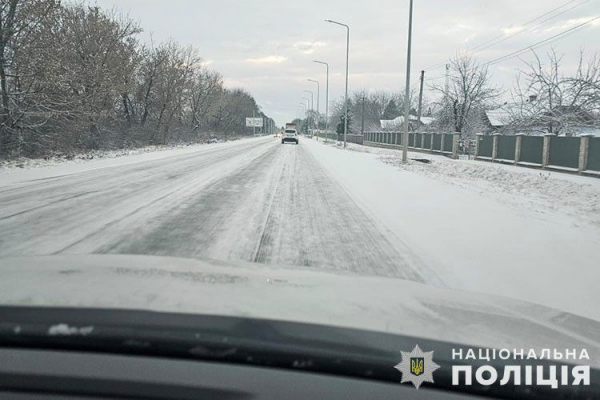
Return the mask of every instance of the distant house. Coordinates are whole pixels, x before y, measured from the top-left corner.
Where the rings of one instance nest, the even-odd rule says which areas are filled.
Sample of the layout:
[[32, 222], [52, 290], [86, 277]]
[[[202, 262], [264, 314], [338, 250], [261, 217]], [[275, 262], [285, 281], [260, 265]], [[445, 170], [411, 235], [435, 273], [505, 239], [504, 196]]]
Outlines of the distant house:
[[502, 133], [507, 134], [524, 133], [530, 135], [543, 135], [550, 131], [549, 126], [560, 127], [559, 136], [577, 136], [583, 134], [591, 134], [599, 137], [600, 123], [600, 118], [571, 106], [558, 106], [549, 111], [537, 106], [535, 96], [531, 96], [530, 101], [523, 104], [507, 103], [498, 108], [484, 111], [487, 133]]
[[511, 120], [511, 112], [504, 107], [491, 110], [485, 110], [485, 116], [487, 119], [487, 124], [491, 130], [495, 131], [503, 128], [509, 124]]
[[[403, 128], [404, 120], [404, 116], [400, 116], [396, 118], [391, 120], [380, 120], [380, 125], [382, 130], [389, 131], [400, 130]], [[413, 131], [417, 124], [418, 116], [410, 114], [409, 117], [409, 131]], [[432, 117], [425, 117], [421, 116], [421, 123], [426, 126], [431, 124], [435, 119]]]

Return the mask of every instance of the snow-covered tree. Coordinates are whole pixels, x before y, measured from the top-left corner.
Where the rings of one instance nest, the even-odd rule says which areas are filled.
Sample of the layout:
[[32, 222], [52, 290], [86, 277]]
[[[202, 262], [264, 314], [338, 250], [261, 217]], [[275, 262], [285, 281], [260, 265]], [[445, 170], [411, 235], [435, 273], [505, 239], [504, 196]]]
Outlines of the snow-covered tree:
[[82, 3], [62, 3], [57, 0], [1, 0], [0, 6], [0, 157], [15, 155], [39, 155], [54, 151], [67, 152], [89, 149], [201, 140], [208, 135], [246, 133], [245, 118], [254, 114], [263, 115], [251, 94], [239, 89], [224, 89], [222, 75], [206, 68], [196, 48], [182, 46], [172, 41], [156, 45], [144, 46], [139, 43], [140, 26], [129, 18], [114, 11], [106, 12], [96, 6], [87, 6]]
[[448, 84], [432, 84], [432, 89], [439, 93], [441, 98], [438, 105], [437, 122], [440, 129], [451, 132], [460, 132], [464, 137], [474, 133], [474, 127], [479, 125], [478, 111], [490, 106], [501, 93], [491, 85], [491, 74], [486, 65], [482, 64], [469, 54], [458, 54], [450, 59], [450, 66]]

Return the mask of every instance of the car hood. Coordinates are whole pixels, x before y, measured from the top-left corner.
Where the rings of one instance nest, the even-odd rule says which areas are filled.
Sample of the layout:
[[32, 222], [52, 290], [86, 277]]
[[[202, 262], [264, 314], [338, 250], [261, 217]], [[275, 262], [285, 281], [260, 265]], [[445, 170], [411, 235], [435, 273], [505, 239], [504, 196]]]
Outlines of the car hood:
[[600, 353], [600, 323], [595, 321], [538, 305], [501, 297], [429, 286], [405, 280], [325, 272], [309, 268], [279, 267], [248, 263], [146, 256], [106, 255], [60, 256], [12, 258], [0, 260], [0, 305], [114, 308], [275, 319], [370, 330], [484, 347], [516, 349], [588, 349], [592, 365], [598, 366]]

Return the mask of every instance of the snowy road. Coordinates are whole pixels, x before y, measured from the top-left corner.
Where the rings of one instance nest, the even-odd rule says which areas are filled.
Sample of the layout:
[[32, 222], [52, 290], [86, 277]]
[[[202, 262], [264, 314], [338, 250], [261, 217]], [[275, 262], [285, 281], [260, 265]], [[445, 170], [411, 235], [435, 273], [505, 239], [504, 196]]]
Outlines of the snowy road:
[[420, 262], [400, 240], [376, 223], [330, 175], [311, 150], [312, 145], [281, 145], [278, 139], [268, 137], [201, 147], [197, 151], [162, 158], [7, 184], [0, 186], [0, 257], [27, 255], [98, 253], [139, 254], [243, 260], [271, 264], [323, 268], [369, 275], [389, 276], [424, 282], [431, 280], [420, 266]]
[[349, 151], [304, 138], [299, 145], [281, 145], [278, 139], [266, 137], [208, 145], [192, 146], [126, 156], [36, 168], [0, 171], [0, 258], [14, 256], [65, 254], [135, 254], [248, 261], [295, 268], [314, 268], [353, 274], [395, 277], [453, 289], [493, 294], [540, 304], [599, 320], [597, 283], [600, 279], [596, 254], [600, 244], [599, 214], [600, 180], [489, 163], [456, 161], [434, 155], [430, 164], [413, 163], [400, 167], [397, 151], [350, 146]]

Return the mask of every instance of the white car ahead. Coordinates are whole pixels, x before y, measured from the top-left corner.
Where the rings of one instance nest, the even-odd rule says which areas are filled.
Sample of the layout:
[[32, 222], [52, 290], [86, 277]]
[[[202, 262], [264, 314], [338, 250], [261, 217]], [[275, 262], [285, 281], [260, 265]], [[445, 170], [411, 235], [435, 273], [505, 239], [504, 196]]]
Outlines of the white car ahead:
[[299, 142], [297, 130], [293, 129], [286, 129], [284, 132], [281, 143], [283, 144], [286, 142], [293, 142], [296, 144], [300, 143]]

